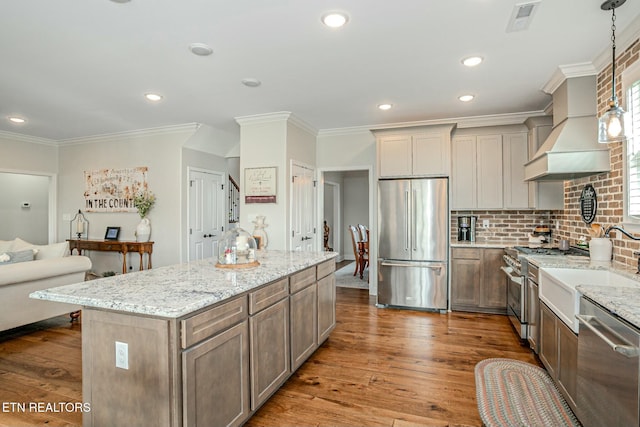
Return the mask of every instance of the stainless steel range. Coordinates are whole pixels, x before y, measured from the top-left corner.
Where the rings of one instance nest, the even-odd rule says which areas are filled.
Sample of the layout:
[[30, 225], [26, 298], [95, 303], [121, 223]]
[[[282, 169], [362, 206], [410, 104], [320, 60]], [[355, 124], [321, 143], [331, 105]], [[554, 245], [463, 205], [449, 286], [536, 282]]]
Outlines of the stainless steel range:
[[511, 322], [522, 340], [526, 340], [528, 331], [528, 322], [530, 317], [528, 299], [527, 285], [528, 263], [526, 255], [576, 256], [589, 256], [588, 251], [579, 248], [573, 247], [563, 251], [558, 248], [548, 247], [534, 247], [516, 246], [505, 248], [505, 253], [503, 256], [504, 264], [500, 267], [506, 276], [507, 298], [507, 312]]

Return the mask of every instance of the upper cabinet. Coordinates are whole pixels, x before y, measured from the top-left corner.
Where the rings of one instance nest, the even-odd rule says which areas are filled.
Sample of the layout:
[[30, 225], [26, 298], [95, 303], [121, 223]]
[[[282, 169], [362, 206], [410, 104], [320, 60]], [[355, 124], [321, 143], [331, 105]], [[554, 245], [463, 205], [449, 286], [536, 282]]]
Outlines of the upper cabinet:
[[503, 186], [502, 135], [464, 135], [454, 137], [452, 143], [452, 166], [451, 183], [452, 191], [451, 208], [456, 210], [481, 208], [486, 209], [499, 209], [503, 207]]
[[504, 209], [525, 209], [529, 207], [529, 183], [524, 180], [524, 165], [528, 159], [528, 141], [526, 133], [503, 134], [503, 171]]
[[376, 131], [377, 143], [378, 167], [379, 177], [447, 176], [450, 174], [450, 136], [453, 125], [444, 125], [405, 129], [400, 129]]

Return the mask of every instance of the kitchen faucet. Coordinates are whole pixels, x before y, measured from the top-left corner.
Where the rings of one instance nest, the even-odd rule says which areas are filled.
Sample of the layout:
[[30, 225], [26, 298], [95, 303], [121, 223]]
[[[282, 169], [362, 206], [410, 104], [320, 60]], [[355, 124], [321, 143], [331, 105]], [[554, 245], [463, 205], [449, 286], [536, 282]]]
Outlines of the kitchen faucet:
[[[608, 227], [605, 232], [604, 235], [608, 238], [611, 230], [617, 230], [619, 231], [631, 239], [636, 241], [640, 240], [640, 238], [632, 235], [626, 231], [622, 228], [618, 226], [613, 225]], [[633, 254], [634, 256], [638, 257], [637, 269], [636, 274], [640, 274], [640, 252], [634, 251]]]

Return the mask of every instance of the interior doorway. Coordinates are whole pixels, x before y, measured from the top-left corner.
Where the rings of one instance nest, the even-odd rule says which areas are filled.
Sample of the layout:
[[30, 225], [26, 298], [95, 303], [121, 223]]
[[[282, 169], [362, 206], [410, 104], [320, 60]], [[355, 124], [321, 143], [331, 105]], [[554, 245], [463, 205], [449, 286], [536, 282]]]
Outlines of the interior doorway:
[[188, 173], [189, 180], [188, 197], [188, 257], [189, 261], [207, 258], [218, 255], [218, 242], [224, 230], [225, 207], [224, 200], [225, 195], [223, 186], [225, 176], [223, 173], [189, 168]]
[[[0, 224], [0, 240], [11, 240], [17, 237], [34, 244], [49, 244], [57, 241], [56, 215], [56, 192], [57, 184], [56, 174], [39, 173], [24, 171], [0, 170], [0, 210], [3, 220]], [[67, 239], [63, 229], [62, 237]]]

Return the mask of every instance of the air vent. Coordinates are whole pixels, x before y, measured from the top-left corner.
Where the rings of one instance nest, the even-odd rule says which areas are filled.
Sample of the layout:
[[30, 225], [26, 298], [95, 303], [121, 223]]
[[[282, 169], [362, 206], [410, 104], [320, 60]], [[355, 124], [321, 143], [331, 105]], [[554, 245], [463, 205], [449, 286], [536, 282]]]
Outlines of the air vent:
[[520, 3], [515, 5], [506, 30], [508, 32], [513, 32], [526, 30], [529, 26], [534, 15], [539, 5], [540, 0], [535, 1], [530, 1], [526, 3]]

